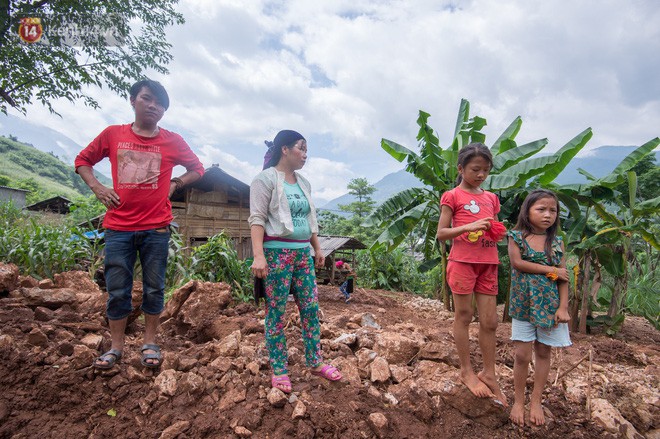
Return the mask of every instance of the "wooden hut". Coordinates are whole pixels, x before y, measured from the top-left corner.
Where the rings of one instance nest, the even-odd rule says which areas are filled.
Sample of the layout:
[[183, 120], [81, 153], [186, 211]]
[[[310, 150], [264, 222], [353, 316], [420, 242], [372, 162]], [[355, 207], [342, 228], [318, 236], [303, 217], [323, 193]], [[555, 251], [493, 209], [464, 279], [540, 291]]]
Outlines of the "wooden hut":
[[247, 220], [249, 216], [249, 186], [225, 172], [215, 163], [211, 168], [206, 169], [204, 176], [198, 181], [179, 190], [172, 197], [172, 204], [174, 220], [179, 225], [179, 233], [184, 237], [186, 245], [195, 246], [203, 244], [211, 237], [223, 231], [234, 241], [235, 248], [240, 258], [250, 257], [252, 253], [251, 246], [250, 230]]
[[[325, 257], [325, 264], [323, 268], [317, 270], [316, 275], [318, 284], [338, 284], [345, 280], [336, 268], [336, 261], [341, 259], [350, 264], [355, 270], [355, 249], [367, 249], [366, 245], [354, 237], [341, 236], [319, 235], [318, 238], [320, 247]], [[314, 254], [313, 248], [311, 253]]]
[[53, 213], [57, 214], [64, 215], [69, 213], [72, 202], [66, 198], [62, 196], [55, 196], [41, 201], [25, 207], [26, 210], [32, 211]]

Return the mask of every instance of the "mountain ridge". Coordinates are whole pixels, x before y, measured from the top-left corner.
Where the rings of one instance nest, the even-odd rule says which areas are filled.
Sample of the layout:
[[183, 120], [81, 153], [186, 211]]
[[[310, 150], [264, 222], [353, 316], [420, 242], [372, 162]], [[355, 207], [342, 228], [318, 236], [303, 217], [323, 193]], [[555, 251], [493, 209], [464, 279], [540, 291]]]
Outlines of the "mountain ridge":
[[[583, 169], [596, 177], [602, 177], [609, 173], [629, 154], [638, 146], [622, 146], [604, 145], [592, 149], [581, 155], [574, 157], [564, 170], [556, 177], [555, 182], [559, 184], [586, 183], [588, 179], [578, 172], [579, 167]], [[371, 195], [377, 206], [397, 193], [405, 189], [422, 186], [421, 181], [403, 169], [387, 175], [373, 185], [377, 190]], [[340, 204], [349, 204], [357, 199], [348, 193], [325, 203], [320, 209], [332, 211], [336, 213], [343, 213], [339, 208]], [[656, 162], [660, 156], [660, 151], [655, 151]], [[551, 154], [539, 154], [539, 156]]]

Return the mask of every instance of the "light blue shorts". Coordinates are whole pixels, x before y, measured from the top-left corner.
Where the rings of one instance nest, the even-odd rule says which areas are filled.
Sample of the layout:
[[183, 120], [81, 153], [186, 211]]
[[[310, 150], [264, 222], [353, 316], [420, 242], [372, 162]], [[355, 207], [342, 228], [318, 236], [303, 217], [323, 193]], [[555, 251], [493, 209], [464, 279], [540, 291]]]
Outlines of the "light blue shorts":
[[513, 318], [511, 328], [512, 331], [511, 340], [515, 341], [528, 342], [538, 341], [538, 342], [551, 347], [565, 347], [573, 345], [570, 339], [569, 331], [567, 323], [559, 323], [556, 327], [546, 328], [537, 327], [526, 321], [518, 320]]

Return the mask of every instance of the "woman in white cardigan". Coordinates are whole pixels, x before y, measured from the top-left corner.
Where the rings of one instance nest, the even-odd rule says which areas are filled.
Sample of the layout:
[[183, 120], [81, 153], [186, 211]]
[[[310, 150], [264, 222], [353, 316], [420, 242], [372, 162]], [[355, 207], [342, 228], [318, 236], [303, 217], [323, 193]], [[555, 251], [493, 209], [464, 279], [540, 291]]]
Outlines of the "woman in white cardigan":
[[[323, 363], [320, 342], [320, 326], [318, 316], [318, 299], [314, 265], [323, 266], [324, 258], [317, 239], [318, 225], [309, 182], [297, 171], [303, 167], [307, 158], [307, 142], [303, 136], [291, 129], [278, 132], [273, 142], [265, 142], [270, 147], [264, 158], [264, 170], [254, 178], [250, 188], [250, 223], [254, 261], [251, 268], [255, 277], [264, 279], [266, 308], [265, 329], [266, 344], [273, 373], [270, 384], [286, 393], [290, 393], [292, 389], [288, 373], [286, 338], [284, 334], [286, 304], [288, 295], [292, 291], [300, 312], [306, 362], [312, 373], [333, 381], [341, 380], [341, 374], [335, 367]], [[311, 257], [310, 244], [314, 248], [315, 258]]]

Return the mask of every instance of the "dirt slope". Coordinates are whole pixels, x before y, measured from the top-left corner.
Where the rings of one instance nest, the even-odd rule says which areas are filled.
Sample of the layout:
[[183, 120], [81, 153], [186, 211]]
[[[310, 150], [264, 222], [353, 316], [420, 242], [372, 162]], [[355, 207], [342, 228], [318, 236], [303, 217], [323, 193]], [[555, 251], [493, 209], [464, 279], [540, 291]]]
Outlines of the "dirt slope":
[[[294, 393], [289, 397], [271, 389], [269, 367], [263, 339], [263, 311], [250, 304], [233, 304], [226, 284], [190, 283], [175, 293], [165, 312], [160, 341], [167, 358], [157, 374], [139, 365], [142, 325], [139, 316], [129, 325], [124, 359], [114, 371], [100, 372], [88, 367], [99, 352], [109, 347], [109, 334], [103, 317], [104, 295], [81, 271], [57, 275], [53, 281], [37, 282], [28, 278], [0, 281], [0, 331], [0, 438], [120, 438], [199, 438], [204, 437], [315, 438], [554, 438], [657, 437], [660, 426], [659, 378], [660, 334], [641, 319], [627, 318], [623, 331], [615, 340], [602, 335], [573, 336], [574, 346], [553, 354], [552, 381], [557, 375], [556, 367], [565, 370], [592, 349], [593, 361], [590, 376], [586, 360], [545, 392], [549, 424], [544, 428], [514, 427], [507, 419], [509, 413], [494, 401], [475, 399], [461, 386], [456, 384], [457, 362], [451, 335], [451, 314], [444, 312], [441, 303], [402, 293], [358, 289], [351, 304], [344, 303], [335, 287], [321, 286], [319, 293], [322, 312], [322, 343], [326, 358], [342, 370], [345, 380], [334, 384], [310, 375], [306, 369], [295, 304], [290, 301], [287, 333]], [[508, 340], [510, 325], [502, 323], [498, 330], [498, 370], [505, 393], [512, 399], [512, 345]], [[473, 324], [473, 349], [476, 353], [478, 323]], [[589, 396], [593, 417], [585, 408]], [[480, 365], [480, 355], [475, 353], [473, 363]]]

